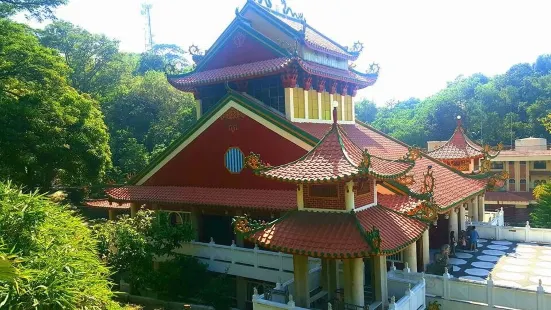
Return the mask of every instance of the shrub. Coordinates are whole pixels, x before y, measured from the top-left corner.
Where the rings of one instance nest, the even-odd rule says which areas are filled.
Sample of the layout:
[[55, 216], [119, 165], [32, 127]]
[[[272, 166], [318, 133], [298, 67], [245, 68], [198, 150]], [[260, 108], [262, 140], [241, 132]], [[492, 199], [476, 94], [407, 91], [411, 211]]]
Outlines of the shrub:
[[0, 183], [0, 258], [10, 261], [11, 275], [11, 279], [0, 278], [0, 303], [10, 309], [116, 309], [120, 306], [111, 300], [113, 294], [108, 280], [109, 270], [98, 260], [97, 244], [85, 222], [69, 208], [57, 204], [37, 193], [24, 194], [21, 189], [13, 186], [9, 183]]

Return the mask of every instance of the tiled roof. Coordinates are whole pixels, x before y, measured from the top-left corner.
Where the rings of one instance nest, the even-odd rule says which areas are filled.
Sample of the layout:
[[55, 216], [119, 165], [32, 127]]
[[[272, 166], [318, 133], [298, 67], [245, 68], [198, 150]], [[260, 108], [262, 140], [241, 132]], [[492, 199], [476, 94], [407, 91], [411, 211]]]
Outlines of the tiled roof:
[[344, 70], [323, 65], [312, 62], [307, 61], [297, 58], [297, 61], [301, 68], [310, 74], [343, 81], [353, 83], [359, 84], [363, 86], [367, 86], [371, 85], [375, 83], [377, 79], [377, 74], [371, 75], [361, 75], [349, 70]]
[[508, 157], [527, 156], [547, 156], [551, 158], [551, 149], [544, 150], [518, 149], [514, 149], [512, 150], [503, 150], [499, 153], [499, 157]]
[[338, 44], [321, 33], [309, 25], [305, 24], [306, 28], [304, 30], [303, 23], [299, 20], [271, 10], [266, 10], [269, 12], [279, 20], [288, 26], [297, 34], [304, 35], [304, 43], [309, 47], [315, 50], [323, 52], [331, 55], [338, 56], [353, 60], [357, 58], [357, 53], [351, 53], [344, 47]]
[[403, 195], [399, 195], [383, 194], [377, 193], [377, 203], [389, 209], [396, 211], [400, 213], [405, 213], [410, 211], [416, 208], [421, 201], [418, 199], [409, 196]]
[[197, 86], [256, 77], [266, 75], [275, 74], [281, 72], [291, 64], [297, 64], [305, 71], [313, 75], [355, 84], [363, 88], [374, 84], [377, 79], [377, 75], [361, 75], [351, 71], [339, 69], [307, 61], [297, 57], [290, 58], [284, 57], [272, 59], [216, 69], [196, 72], [195, 71], [185, 74], [177, 76], [169, 76], [168, 79], [171, 84], [176, 87], [183, 90], [191, 90]]
[[248, 236], [249, 240], [253, 241], [264, 247], [287, 253], [308, 255], [315, 257], [363, 257], [375, 252], [368, 242], [365, 232], [375, 228], [379, 230], [381, 240], [380, 251], [386, 254], [391, 254], [397, 252], [418, 239], [426, 228], [425, 224], [419, 221], [400, 214], [380, 206], [375, 206], [356, 213], [315, 212], [305, 211], [294, 211], [285, 215], [280, 219], [270, 224], [263, 230], [258, 231]]
[[148, 203], [187, 204], [200, 205], [221, 206], [284, 211], [291, 210], [296, 208], [296, 191], [223, 188], [186, 187], [164, 186], [126, 186], [105, 190], [111, 201], [118, 201]]
[[443, 145], [439, 147], [428, 153], [431, 157], [438, 159], [463, 159], [480, 158], [484, 157], [483, 148], [469, 139], [466, 135], [460, 123], [456, 128], [451, 138]]
[[[450, 168], [432, 158], [423, 155], [423, 157], [417, 160], [411, 172], [414, 176], [415, 184], [408, 186], [413, 191], [420, 194], [423, 183], [423, 175], [427, 170], [427, 166], [431, 165], [435, 180], [434, 195], [434, 201], [441, 210], [447, 209], [469, 197], [484, 191], [486, 184], [484, 180], [478, 180], [467, 177], [454, 171]], [[363, 149], [367, 149], [370, 154], [386, 158], [395, 159], [403, 158], [408, 151], [407, 146], [391, 138], [367, 125], [357, 124], [341, 125], [341, 128], [346, 132], [348, 137], [359, 147]], [[330, 124], [295, 123], [293, 124], [316, 137], [321, 138], [330, 128]]]
[[131, 203], [123, 203], [111, 202], [106, 199], [97, 199], [93, 200], [87, 200], [84, 202], [85, 206], [94, 208], [115, 209], [128, 209], [131, 207]]
[[292, 59], [285, 57], [282, 57], [256, 62], [221, 68], [199, 72], [193, 72], [179, 76], [169, 77], [168, 81], [176, 87], [192, 88], [194, 86], [209, 84], [258, 76], [279, 72], [286, 68], [287, 65], [291, 63]]
[[523, 202], [529, 202], [535, 200], [536, 200], [532, 192], [486, 192], [485, 195], [485, 200], [488, 201], [502, 201]]
[[[313, 182], [334, 181], [353, 177], [357, 175], [371, 175], [378, 178], [394, 178], [408, 172], [413, 167], [413, 162], [387, 160], [366, 154], [347, 137], [340, 125], [334, 123], [331, 128], [316, 146], [305, 155], [296, 161], [283, 165], [269, 168], [259, 171], [259, 175], [280, 180], [300, 183]], [[369, 161], [368, 170], [364, 165], [366, 160]]]

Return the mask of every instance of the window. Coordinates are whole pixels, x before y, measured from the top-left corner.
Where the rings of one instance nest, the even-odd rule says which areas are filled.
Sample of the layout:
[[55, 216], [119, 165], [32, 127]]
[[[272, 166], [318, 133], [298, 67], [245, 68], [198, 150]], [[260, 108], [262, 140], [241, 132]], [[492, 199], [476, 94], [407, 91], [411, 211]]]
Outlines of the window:
[[283, 86], [279, 75], [258, 79], [249, 80], [248, 85], [248, 91], [247, 93], [261, 101], [265, 104], [277, 110], [283, 114], [285, 114], [285, 95]]
[[390, 255], [387, 256], [387, 261], [394, 262], [402, 263], [403, 262], [403, 258], [402, 253], [404, 252], [398, 252], [398, 253]]
[[546, 169], [546, 162], [544, 161], [535, 161], [534, 164], [534, 169]]
[[236, 147], [231, 147], [233, 148], [229, 148], [225, 154], [224, 158], [225, 166], [231, 174], [232, 173], [240, 173], [244, 167], [244, 155], [242, 151], [238, 148]]
[[335, 185], [310, 185], [309, 192], [310, 196], [315, 197], [326, 197], [324, 198], [338, 197], [338, 193], [337, 186]]
[[491, 162], [491, 169], [496, 170], [503, 170], [504, 166], [504, 163], [502, 162]]
[[520, 161], [520, 165], [526, 165], [526, 161]]
[[509, 179], [509, 184], [515, 184], [515, 179]]
[[202, 114], [205, 114], [215, 107], [220, 100], [226, 93], [225, 87], [222, 83], [217, 85], [214, 85], [202, 87], [199, 90], [199, 94], [201, 101]]
[[525, 179], [521, 179], [520, 182], [520, 184], [526, 184], [526, 180]]

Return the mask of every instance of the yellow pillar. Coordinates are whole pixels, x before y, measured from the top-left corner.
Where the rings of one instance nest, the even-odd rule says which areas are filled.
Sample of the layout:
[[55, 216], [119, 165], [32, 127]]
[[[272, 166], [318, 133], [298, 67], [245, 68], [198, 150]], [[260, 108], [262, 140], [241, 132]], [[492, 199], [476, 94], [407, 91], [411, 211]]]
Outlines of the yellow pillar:
[[473, 205], [473, 209], [472, 220], [475, 221], [483, 221], [483, 218], [479, 218], [479, 201], [478, 197], [475, 197], [475, 198], [471, 200], [471, 202]]
[[515, 182], [515, 191], [520, 191], [520, 163], [519, 161], [515, 161], [514, 164]]
[[[337, 260], [331, 259], [324, 259], [327, 261], [325, 267], [326, 265], [327, 270], [323, 272], [326, 274], [326, 287], [323, 288], [328, 292], [328, 296], [329, 300], [331, 300], [335, 298], [335, 294], [337, 289], [337, 283], [338, 275]], [[323, 258], [322, 261], [324, 260]]]
[[[465, 210], [466, 204], [462, 204], [459, 208], [459, 230], [461, 231], [466, 230], [465, 214]], [[458, 232], [456, 236], [457, 238], [458, 236]]]
[[304, 95], [305, 113], [305, 119], [309, 119], [309, 90], [305, 90], [303, 91]]
[[[351, 293], [351, 299], [349, 303], [353, 305], [360, 306], [364, 307], [364, 263], [362, 258], [349, 259], [350, 280], [349, 287]], [[346, 283], [345, 284], [345, 291], [347, 290]]]
[[374, 280], [373, 287], [374, 285], [375, 295], [376, 301], [381, 301], [385, 309], [388, 304], [388, 294], [387, 277], [387, 273], [386, 256], [373, 256], [374, 265], [373, 263], [374, 269]]
[[455, 237], [457, 238], [458, 234], [458, 215], [455, 209], [453, 207], [450, 211], [449, 216], [449, 224], [448, 239], [451, 232], [452, 231], [456, 232], [455, 233]]
[[424, 270], [426, 273], [426, 269], [430, 262], [430, 257], [429, 232], [429, 228], [423, 232], [422, 240], [423, 256], [423, 262]]
[[138, 211], [139, 207], [140, 206], [136, 203], [131, 203], [130, 214], [131, 212], [131, 217], [135, 217]]
[[308, 308], [310, 306], [310, 302], [308, 277], [309, 273], [308, 266], [308, 256], [293, 255], [294, 281], [294, 287], [295, 291], [294, 298], [296, 306]]
[[484, 198], [484, 194], [482, 194], [475, 198], [478, 202], [478, 210], [479, 214], [478, 216], [481, 221], [484, 221], [485, 207]]
[[304, 209], [304, 195], [303, 184], [299, 184], [297, 187], [297, 204], [298, 210], [300, 210]]
[[417, 272], [417, 258], [416, 247], [416, 243], [414, 242], [405, 248], [403, 252], [404, 260], [404, 262], [407, 262], [411, 272]]
[[108, 212], [109, 220], [115, 220], [116, 218], [116, 213], [114, 209], [108, 209]]
[[321, 120], [323, 119], [322, 106], [322, 93], [318, 91], [317, 93], [318, 97], [318, 119]]
[[354, 208], [354, 193], [353, 189], [354, 185], [354, 181], [348, 181], [345, 185], [345, 206], [347, 211], [352, 211]]
[[293, 104], [294, 98], [294, 93], [293, 95], [294, 88], [289, 87], [284, 89], [285, 93], [285, 101], [286, 115], [287, 119], [292, 120], [294, 117], [294, 102]]
[[195, 100], [195, 102], [197, 118], [198, 119], [200, 118], [202, 114], [202, 110], [201, 101], [202, 100], [199, 99]]

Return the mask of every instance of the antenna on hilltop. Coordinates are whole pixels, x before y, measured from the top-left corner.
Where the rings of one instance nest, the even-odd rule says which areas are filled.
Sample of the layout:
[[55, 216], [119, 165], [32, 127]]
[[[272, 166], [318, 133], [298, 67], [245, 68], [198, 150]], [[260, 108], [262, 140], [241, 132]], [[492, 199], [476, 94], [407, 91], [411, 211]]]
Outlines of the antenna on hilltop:
[[151, 11], [152, 5], [146, 2], [145, 1], [142, 5], [142, 9], [141, 14], [145, 17], [146, 21], [145, 36], [145, 50], [148, 51], [152, 48], [153, 44], [153, 38], [151, 24]]

